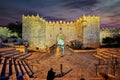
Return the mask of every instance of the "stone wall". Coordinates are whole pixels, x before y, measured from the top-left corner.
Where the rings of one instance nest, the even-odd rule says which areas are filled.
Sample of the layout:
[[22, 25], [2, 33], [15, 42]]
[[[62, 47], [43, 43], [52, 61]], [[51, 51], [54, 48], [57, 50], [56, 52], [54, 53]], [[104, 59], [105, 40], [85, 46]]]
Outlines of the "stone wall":
[[96, 16], [84, 16], [82, 17], [83, 21], [86, 21], [86, 25], [83, 24], [84, 32], [83, 31], [83, 35], [84, 39], [83, 37], [84, 40], [83, 41], [84, 47], [91, 47], [95, 48], [99, 47], [100, 31], [100, 17]]
[[64, 37], [65, 43], [70, 41], [76, 39], [75, 32], [75, 24], [72, 22], [67, 22], [63, 21], [65, 22], [59, 21], [55, 21], [57, 22], [52, 21], [54, 22], [49, 21], [48, 23], [47, 21], [46, 28], [46, 45], [49, 46], [53, 45], [53, 44], [57, 43], [58, 38], [60, 34], [64, 35]]
[[[60, 21], [56, 21], [50, 22], [52, 21], [47, 21], [43, 19], [40, 17], [38, 16], [40, 15], [34, 16], [24, 16], [23, 14], [22, 18], [23, 22], [23, 28], [22, 32], [23, 36], [22, 36], [25, 41], [26, 39], [29, 43], [30, 47], [40, 48], [38, 49], [42, 50], [45, 49], [51, 46], [56, 43], [57, 43], [58, 38], [62, 35], [64, 37], [65, 43], [69, 43], [67, 42], [74, 40], [78, 40], [82, 42], [85, 48], [86, 47], [98, 47], [99, 45], [99, 36], [100, 32], [99, 34], [100, 28], [100, 18], [96, 16], [83, 16], [83, 17], [78, 19], [74, 22], [70, 21], [72, 22]], [[84, 22], [85, 20], [87, 23], [87, 24], [85, 27]]]
[[107, 28], [101, 28], [100, 31], [100, 43], [102, 46], [102, 39], [106, 37], [113, 37], [118, 34], [120, 33], [120, 28], [116, 28], [111, 27]]
[[33, 17], [29, 16], [23, 16], [22, 20], [23, 18], [23, 26], [22, 30], [23, 28], [22, 32], [23, 30], [22, 34], [24, 34], [22, 36], [23, 40], [27, 40], [29, 42], [29, 46], [32, 47], [41, 49], [45, 49], [45, 21], [41, 18], [38, 17], [40, 16], [31, 16]]

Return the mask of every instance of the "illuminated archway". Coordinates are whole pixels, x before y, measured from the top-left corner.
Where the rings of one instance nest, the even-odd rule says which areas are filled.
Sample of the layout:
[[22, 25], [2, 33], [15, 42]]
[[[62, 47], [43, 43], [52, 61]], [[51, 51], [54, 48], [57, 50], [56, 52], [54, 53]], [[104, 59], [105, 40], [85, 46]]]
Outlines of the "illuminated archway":
[[56, 55], [59, 56], [63, 56], [64, 54], [64, 49], [65, 39], [65, 35], [61, 33], [56, 36], [57, 40], [57, 46], [58, 44], [57, 48], [56, 52], [57, 50]]
[[64, 45], [64, 39], [63, 38], [59, 38], [57, 42], [58, 45]]
[[56, 36], [57, 40], [57, 44], [60, 45], [64, 45], [66, 40], [64, 39], [66, 39], [64, 34], [62, 33], [61, 33]]

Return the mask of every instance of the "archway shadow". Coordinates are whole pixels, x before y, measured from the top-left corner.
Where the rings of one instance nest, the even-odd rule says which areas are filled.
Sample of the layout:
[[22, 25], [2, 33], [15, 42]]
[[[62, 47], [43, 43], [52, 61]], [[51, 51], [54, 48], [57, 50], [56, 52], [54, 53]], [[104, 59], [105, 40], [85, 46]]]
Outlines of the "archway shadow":
[[73, 70], [71, 69], [65, 72], [62, 72], [62, 74], [57, 74], [56, 73], [55, 78], [60, 78], [66, 75]]

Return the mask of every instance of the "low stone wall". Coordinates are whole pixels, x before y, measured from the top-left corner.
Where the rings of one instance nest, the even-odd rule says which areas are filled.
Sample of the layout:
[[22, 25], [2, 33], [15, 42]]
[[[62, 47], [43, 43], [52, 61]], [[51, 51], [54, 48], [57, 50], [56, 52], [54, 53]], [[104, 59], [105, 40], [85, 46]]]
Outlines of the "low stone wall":
[[51, 51], [47, 50], [40, 50], [36, 48], [30, 47], [28, 47], [28, 50], [31, 51], [35, 51], [43, 53], [49, 53]]
[[97, 49], [87, 50], [74, 50], [71, 48], [69, 48], [70, 51], [76, 53], [80, 53], [93, 52], [97, 52]]
[[23, 46], [13, 46], [17, 49], [15, 50], [19, 50], [21, 52], [25, 52], [25, 47]]
[[[31, 47], [26, 48], [29, 50], [27, 51], [35, 51], [43, 53], [49, 53], [49, 51], [47, 50], [39, 50], [35, 48]], [[15, 46], [16, 50], [19, 50], [21, 52], [25, 52], [25, 46]]]

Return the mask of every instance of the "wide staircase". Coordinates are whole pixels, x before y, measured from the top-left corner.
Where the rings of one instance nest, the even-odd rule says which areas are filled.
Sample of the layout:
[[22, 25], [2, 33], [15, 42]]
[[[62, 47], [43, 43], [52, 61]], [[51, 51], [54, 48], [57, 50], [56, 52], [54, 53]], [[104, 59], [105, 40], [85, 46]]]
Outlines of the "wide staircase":
[[31, 53], [25, 54], [27, 53], [23, 53], [18, 50], [17, 50], [14, 48], [0, 48], [0, 80], [29, 80], [29, 79], [34, 77], [34, 73], [29, 64], [28, 63], [29, 58], [32, 54]]
[[120, 49], [118, 48], [98, 48], [96, 53], [92, 55], [99, 60], [98, 61], [95, 65], [96, 67], [96, 75], [100, 74], [98, 73], [103, 73], [107, 75], [113, 79], [118, 80], [120, 79], [120, 75], [119, 77], [120, 73]]

